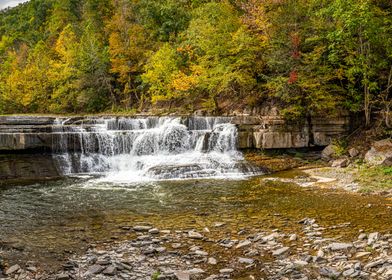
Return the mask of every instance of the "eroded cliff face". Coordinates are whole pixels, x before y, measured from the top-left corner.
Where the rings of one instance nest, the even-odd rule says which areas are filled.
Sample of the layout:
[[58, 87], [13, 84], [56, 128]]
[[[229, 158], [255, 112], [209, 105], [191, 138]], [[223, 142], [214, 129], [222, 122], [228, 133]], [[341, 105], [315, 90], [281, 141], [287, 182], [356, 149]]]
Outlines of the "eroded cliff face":
[[279, 116], [262, 115], [256, 116], [242, 116], [237, 116], [233, 118], [233, 123], [238, 125], [239, 130], [238, 135], [238, 147], [241, 149], [264, 149], [303, 148], [317, 146], [323, 147], [329, 145], [333, 140], [349, 133], [350, 129], [350, 118], [347, 114], [335, 117], [312, 117], [295, 124], [287, 122], [283, 117]]
[[[276, 149], [303, 148], [315, 146], [327, 146], [334, 139], [340, 137], [349, 133], [351, 126], [350, 117], [344, 114], [332, 117], [322, 117], [312, 116], [305, 120], [295, 123], [289, 123], [274, 110], [270, 110], [267, 112], [246, 112], [236, 113], [231, 122], [237, 126], [238, 130], [238, 139], [237, 144], [239, 149]], [[62, 131], [57, 130], [59, 118], [53, 117], [29, 116], [4, 116], [0, 118], [0, 152], [5, 153], [9, 153], [22, 152], [26, 153], [33, 152], [52, 152], [55, 146], [54, 143], [60, 143], [59, 138]], [[71, 118], [61, 118], [60, 121], [75, 124], [82, 123], [86, 127], [100, 119], [100, 117], [75, 117]], [[185, 122], [189, 121], [192, 117], [183, 117]]]

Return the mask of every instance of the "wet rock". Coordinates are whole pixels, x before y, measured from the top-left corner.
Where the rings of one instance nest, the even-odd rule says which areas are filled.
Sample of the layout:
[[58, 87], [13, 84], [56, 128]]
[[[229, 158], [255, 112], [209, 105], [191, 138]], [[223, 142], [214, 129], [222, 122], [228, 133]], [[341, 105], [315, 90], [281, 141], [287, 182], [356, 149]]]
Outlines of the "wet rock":
[[192, 239], [202, 239], [204, 236], [201, 234], [195, 231], [189, 231], [188, 233], [188, 237]]
[[252, 242], [248, 240], [243, 240], [245, 241], [241, 241], [236, 247], [236, 249], [240, 249], [248, 246], [252, 244]]
[[285, 254], [289, 249], [289, 247], [284, 247], [273, 251], [272, 254], [274, 256], [279, 256]]
[[347, 250], [353, 247], [353, 244], [351, 243], [331, 243], [328, 247], [330, 250], [335, 251], [343, 250]]
[[19, 271], [22, 268], [17, 264], [16, 264], [12, 266], [5, 271], [6, 276], [7, 275], [11, 275]]

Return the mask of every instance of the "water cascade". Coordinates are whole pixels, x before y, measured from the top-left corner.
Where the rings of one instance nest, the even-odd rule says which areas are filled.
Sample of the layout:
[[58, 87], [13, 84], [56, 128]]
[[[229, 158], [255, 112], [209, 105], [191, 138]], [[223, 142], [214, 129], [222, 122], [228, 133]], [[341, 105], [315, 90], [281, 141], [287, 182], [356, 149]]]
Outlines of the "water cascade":
[[237, 130], [228, 117], [191, 117], [187, 118], [173, 117], [144, 117], [142, 118], [123, 118], [75, 119], [56, 119], [53, 128], [52, 150], [56, 161], [63, 174], [97, 173], [105, 175], [102, 180], [119, 181], [134, 181], [199, 178], [237, 178], [241, 176], [254, 174], [261, 172], [244, 161], [242, 155], [236, 148]]

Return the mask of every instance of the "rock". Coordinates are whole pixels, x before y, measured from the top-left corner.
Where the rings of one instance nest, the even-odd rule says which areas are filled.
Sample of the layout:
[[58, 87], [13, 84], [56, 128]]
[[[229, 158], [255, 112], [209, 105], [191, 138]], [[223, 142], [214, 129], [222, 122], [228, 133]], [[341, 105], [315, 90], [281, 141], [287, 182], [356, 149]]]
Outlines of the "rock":
[[188, 237], [192, 239], [202, 239], [204, 236], [201, 234], [195, 231], [189, 231], [188, 233]]
[[358, 241], [359, 239], [361, 241], [366, 239], [367, 235], [365, 233], [361, 233], [358, 237]]
[[106, 267], [96, 264], [91, 266], [90, 266], [87, 272], [89, 274], [98, 274], [102, 272], [105, 268]]
[[365, 270], [373, 268], [384, 264], [387, 261], [384, 259], [379, 259], [381, 260], [377, 260], [369, 263], [364, 266], [364, 268]]
[[243, 240], [245, 241], [241, 241], [236, 247], [236, 249], [238, 249], [246, 247], [252, 244], [252, 242], [248, 240]]
[[205, 273], [205, 271], [199, 268], [193, 268], [189, 270], [188, 269], [188, 273], [191, 275], [201, 274]]
[[373, 232], [375, 233], [370, 233], [368, 237], [368, 241], [367, 244], [370, 245], [374, 244], [379, 238], [380, 236], [381, 235], [377, 232]]
[[353, 244], [351, 243], [330, 243], [332, 244], [328, 245], [328, 248], [332, 250], [332, 251], [347, 250], [353, 247]]
[[60, 274], [56, 276], [56, 280], [69, 280], [70, 278], [68, 274]]
[[296, 241], [297, 239], [297, 235], [296, 234], [292, 234], [289, 238], [290, 241]]
[[233, 272], [234, 270], [230, 268], [223, 268], [225, 269], [221, 269], [218, 271], [222, 274], [229, 274]]
[[248, 264], [249, 265], [254, 263], [254, 259], [239, 257], [238, 259], [239, 263], [246, 264]]
[[117, 270], [116, 266], [112, 265], [108, 266], [105, 270], [104, 269], [102, 273], [105, 275], [114, 276], [117, 272]]
[[344, 271], [342, 275], [345, 277], [348, 277], [356, 272], [353, 268], [351, 268], [349, 269]]
[[320, 275], [323, 276], [328, 277], [332, 279], [338, 279], [341, 273], [336, 270], [337, 269], [326, 267], [324, 267], [320, 269]]
[[375, 165], [392, 166], [392, 139], [383, 139], [385, 140], [378, 141], [373, 143], [371, 149], [366, 153], [365, 157], [365, 161], [371, 165]]
[[190, 273], [186, 271], [179, 271], [174, 273], [178, 280], [190, 280]]
[[217, 260], [215, 258], [211, 257], [209, 258], [208, 259], [208, 264], [212, 265], [216, 265], [217, 264]]
[[195, 253], [196, 255], [203, 256], [208, 256], [208, 253], [204, 251], [200, 250], [196, 250]]
[[326, 160], [329, 160], [335, 157], [336, 156], [336, 152], [337, 148], [335, 145], [331, 144], [329, 145], [323, 149], [322, 154], [321, 152], [321, 157]]
[[350, 157], [357, 157], [360, 153], [356, 148], [353, 148], [349, 149], [348, 154], [349, 152]]
[[294, 261], [294, 264], [297, 266], [302, 267], [308, 265], [308, 262], [300, 260], [296, 260], [298, 261]]
[[160, 231], [156, 228], [153, 228], [147, 231], [151, 234], [159, 234]]
[[17, 264], [16, 264], [12, 266], [5, 271], [6, 276], [7, 275], [11, 275], [19, 271], [22, 268]]
[[284, 247], [273, 251], [272, 254], [274, 256], [279, 256], [285, 253], [289, 250], [289, 247]]
[[348, 166], [349, 162], [350, 161], [346, 158], [342, 158], [340, 159], [334, 160], [332, 163], [332, 167], [344, 168]]
[[134, 226], [133, 229], [134, 231], [141, 232], [147, 232], [153, 228], [150, 226], [144, 226], [138, 225], [140, 226]]
[[368, 256], [372, 253], [368, 252], [359, 252], [354, 256], [357, 258], [361, 258], [365, 256]]

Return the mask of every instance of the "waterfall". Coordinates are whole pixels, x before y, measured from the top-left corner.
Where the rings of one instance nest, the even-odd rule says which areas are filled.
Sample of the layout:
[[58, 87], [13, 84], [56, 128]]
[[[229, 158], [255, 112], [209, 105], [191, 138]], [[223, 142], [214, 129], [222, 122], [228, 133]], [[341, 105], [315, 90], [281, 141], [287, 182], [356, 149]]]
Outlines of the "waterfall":
[[231, 117], [191, 117], [187, 118], [173, 117], [156, 117], [128, 118], [122, 117], [120, 118], [72, 119], [56, 119], [53, 125], [53, 147], [54, 157], [60, 169], [65, 175], [85, 173], [94, 173], [103, 174], [102, 180], [119, 181], [140, 181], [151, 180], [228, 177], [235, 177], [252, 174], [259, 171], [244, 163], [242, 155], [236, 148], [237, 132], [236, 126], [230, 123]]

